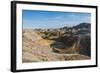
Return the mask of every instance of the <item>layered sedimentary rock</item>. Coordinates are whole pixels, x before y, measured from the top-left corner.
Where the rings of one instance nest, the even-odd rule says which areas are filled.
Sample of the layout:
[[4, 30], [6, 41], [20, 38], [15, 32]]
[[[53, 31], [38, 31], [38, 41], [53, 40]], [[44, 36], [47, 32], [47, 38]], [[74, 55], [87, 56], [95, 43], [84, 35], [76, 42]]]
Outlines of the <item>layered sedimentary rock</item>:
[[[40, 36], [36, 31], [32, 30], [23, 30], [23, 44], [22, 55], [22, 59], [23, 63], [34, 62], [49, 61], [59, 61], [74, 60], [81, 60], [90, 59], [90, 57], [85, 55], [84, 55], [83, 51], [81, 55], [79, 52], [79, 48], [75, 48], [77, 49], [73, 48], [78, 46], [79, 46], [78, 43], [79, 42], [77, 37], [76, 36], [74, 37], [70, 37], [70, 39], [66, 38], [68, 41], [67, 41], [63, 38], [62, 40], [60, 37], [61, 41], [59, 39], [59, 42], [50, 40], [45, 39], [41, 38], [41, 34]], [[61, 50], [59, 52], [55, 52], [54, 50], [56, 46], [56, 50], [57, 49]], [[55, 47], [53, 46], [55, 45], [52, 45], [52, 48], [51, 45], [52, 44], [55, 42], [57, 43]], [[61, 43], [64, 41], [66, 41], [65, 43]], [[68, 50], [69, 47], [73, 49], [70, 49]], [[67, 50], [66, 52], [62, 50]], [[69, 41], [70, 43], [67, 42]]]

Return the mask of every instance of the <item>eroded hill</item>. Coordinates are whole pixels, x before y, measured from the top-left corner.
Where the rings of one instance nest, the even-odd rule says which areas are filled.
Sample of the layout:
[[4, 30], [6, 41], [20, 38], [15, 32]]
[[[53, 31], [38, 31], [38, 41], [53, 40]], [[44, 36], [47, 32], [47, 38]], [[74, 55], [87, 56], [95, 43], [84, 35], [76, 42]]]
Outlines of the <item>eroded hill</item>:
[[[65, 46], [66, 47], [62, 46], [61, 43], [61, 42], [57, 44], [58, 41], [56, 41], [57, 40], [58, 37], [55, 38], [54, 36], [53, 38], [57, 39], [56, 40], [52, 39], [54, 40], [50, 39], [52, 38], [48, 39], [43, 38], [44, 34], [45, 33], [41, 33], [41, 32], [29, 29], [24, 29], [23, 32], [22, 37], [23, 39], [22, 43], [23, 42], [22, 57], [23, 64], [24, 63], [33, 62], [48, 61], [58, 61], [73, 60], [81, 60], [90, 59], [90, 57], [85, 55], [83, 55], [77, 52], [80, 51], [79, 48], [78, 49], [76, 45], [76, 49], [78, 50], [75, 50], [75, 44], [77, 45], [79, 44], [77, 44], [78, 42], [77, 40], [75, 43], [73, 39], [72, 40], [70, 40], [74, 42], [74, 44], [72, 44], [70, 48]], [[60, 46], [61, 45], [61, 49], [60, 47], [59, 49], [54, 47], [55, 46], [50, 46], [53, 45], [54, 45], [55, 41], [56, 43], [56, 46]], [[62, 44], [64, 45], [68, 45], [66, 43]], [[74, 52], [74, 53], [72, 52], [73, 50]], [[59, 52], [54, 52], [57, 51]], [[70, 52], [72, 53], [67, 53]], [[65, 48], [62, 48], [63, 47]]]

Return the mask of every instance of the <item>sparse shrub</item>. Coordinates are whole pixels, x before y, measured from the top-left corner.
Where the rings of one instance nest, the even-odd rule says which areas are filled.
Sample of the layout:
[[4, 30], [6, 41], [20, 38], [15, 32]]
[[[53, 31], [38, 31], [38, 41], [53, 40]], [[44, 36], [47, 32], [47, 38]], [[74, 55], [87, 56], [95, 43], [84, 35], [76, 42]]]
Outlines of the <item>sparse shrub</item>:
[[45, 39], [50, 39], [50, 37], [55, 36], [57, 36], [55, 32], [44, 32], [44, 35], [41, 37]]

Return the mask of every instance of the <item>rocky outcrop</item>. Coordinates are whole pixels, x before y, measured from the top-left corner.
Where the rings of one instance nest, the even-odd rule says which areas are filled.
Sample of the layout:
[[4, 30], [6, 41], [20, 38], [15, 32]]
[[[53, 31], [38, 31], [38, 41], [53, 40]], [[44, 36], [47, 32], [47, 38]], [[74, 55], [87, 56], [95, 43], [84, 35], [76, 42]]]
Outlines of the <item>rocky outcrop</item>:
[[53, 51], [55, 52], [62, 53], [72, 54], [75, 53], [79, 53], [80, 45], [80, 38], [79, 40], [78, 36], [68, 36], [70, 37], [65, 36], [63, 37], [62, 37], [58, 39], [57, 40], [57, 41], [50, 45], [53, 47]]
[[60, 41], [57, 41], [52, 44], [51, 45], [54, 52], [60, 53], [64, 53], [71, 54], [76, 53], [88, 56], [90, 57], [91, 55], [91, 49], [90, 45], [91, 47], [90, 35], [89, 35], [83, 34], [85, 35], [81, 35], [75, 36], [74, 34], [74, 37], [66, 37], [68, 38], [65, 37], [58, 39]]
[[[67, 53], [71, 50], [69, 49], [69, 51], [66, 51], [66, 53], [63, 51], [62, 52], [62, 53], [53, 52], [55, 51], [51, 49], [53, 48], [51, 47], [50, 46], [52, 40], [49, 40], [49, 41], [42, 38], [41, 39], [41, 35], [38, 35], [35, 31], [31, 30], [24, 30], [23, 33], [23, 39], [22, 43], [23, 41], [22, 52], [22, 62], [25, 63], [35, 62], [48, 61], [60, 61], [75, 60], [83, 60], [90, 59], [90, 57], [83, 55], [75, 53], [69, 53], [71, 54]], [[63, 49], [63, 48], [68, 47], [66, 48], [70, 47], [66, 45], [67, 41], [66, 43], [61, 43], [60, 40], [58, 43], [56, 42], [57, 43], [55, 44], [59, 44], [54, 47], [62, 48], [62, 51]], [[76, 47], [75, 46], [75, 42], [71, 44], [69, 43], [67, 43], [71, 45], [69, 46], [73, 45], [73, 46], [72, 48]], [[75, 40], [71, 39], [70, 39], [71, 40], [70, 42]], [[75, 51], [73, 52], [77, 51], [72, 49], [73, 50], [71, 51]], [[64, 39], [63, 40], [64, 42]]]
[[91, 42], [90, 35], [85, 35], [81, 37], [80, 46], [80, 54], [86, 55], [90, 57], [91, 57]]

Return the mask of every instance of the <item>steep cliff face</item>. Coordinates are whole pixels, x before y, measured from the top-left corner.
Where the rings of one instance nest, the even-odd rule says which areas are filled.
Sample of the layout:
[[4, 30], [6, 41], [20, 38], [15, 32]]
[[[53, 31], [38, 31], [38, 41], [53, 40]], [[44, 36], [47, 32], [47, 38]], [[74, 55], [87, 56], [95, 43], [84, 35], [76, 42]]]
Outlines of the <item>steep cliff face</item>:
[[[78, 35], [79, 36], [69, 37], [69, 38], [65, 38], [63, 37], [62, 39], [60, 38], [60, 40], [55, 42], [51, 46], [53, 46], [53, 50], [54, 50], [54, 52], [58, 52], [58, 53], [67, 53], [67, 54], [73, 54], [74, 53], [85, 55], [90, 57], [91, 56], [91, 47], [90, 46], [91, 46], [90, 35], [86, 35], [86, 34], [80, 36]], [[61, 40], [61, 41], [60, 41]]]
[[[54, 51], [60, 53], [68, 53], [72, 54], [73, 53], [77, 53], [91, 57], [91, 34], [90, 36], [91, 30], [91, 24], [89, 23], [81, 23], [77, 25], [70, 28], [67, 27], [62, 29], [65, 30], [65, 28], [67, 32], [66, 32], [61, 36], [63, 37], [60, 37], [55, 40], [56, 42], [51, 45], [53, 46], [53, 49]], [[58, 43], [57, 42], [61, 42], [59, 43]], [[63, 44], [59, 44], [61, 43], [62, 43]], [[60, 48], [59, 46], [60, 45]]]
[[50, 45], [52, 46], [54, 51], [60, 53], [72, 54], [76, 54], [74, 53], [78, 54], [79, 54], [80, 49], [79, 51], [80, 47], [80, 38], [79, 40], [78, 36], [68, 36], [70, 37], [64, 36], [65, 37], [61, 37], [57, 39], [57, 41]]
[[91, 57], [91, 42], [90, 35], [86, 35], [82, 36], [80, 43], [80, 54], [86, 55]]

